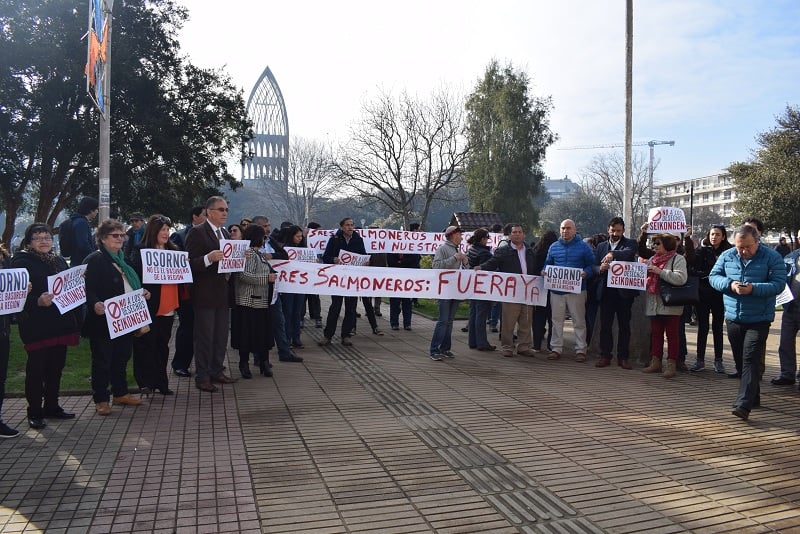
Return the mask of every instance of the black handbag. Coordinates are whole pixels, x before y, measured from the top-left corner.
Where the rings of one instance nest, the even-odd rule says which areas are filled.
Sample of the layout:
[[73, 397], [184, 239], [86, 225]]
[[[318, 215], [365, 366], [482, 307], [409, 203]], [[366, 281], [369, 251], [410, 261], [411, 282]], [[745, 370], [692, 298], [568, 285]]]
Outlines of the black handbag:
[[[686, 282], [682, 285], [674, 285], [669, 283], [662, 279], [659, 280], [659, 289], [662, 301], [665, 306], [680, 306], [693, 305], [699, 303], [699, 297], [700, 277], [695, 275], [688, 275]], [[674, 265], [674, 256], [672, 262]]]

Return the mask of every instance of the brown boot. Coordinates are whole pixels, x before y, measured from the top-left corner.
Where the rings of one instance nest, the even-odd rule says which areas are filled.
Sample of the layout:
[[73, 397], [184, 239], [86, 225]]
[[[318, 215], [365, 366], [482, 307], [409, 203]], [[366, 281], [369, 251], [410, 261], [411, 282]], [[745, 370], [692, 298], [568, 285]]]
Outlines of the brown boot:
[[676, 361], [668, 359], [666, 365], [663, 375], [664, 378], [671, 378], [675, 377], [676, 373]]
[[96, 411], [98, 415], [100, 415], [105, 416], [110, 414], [111, 410], [110, 406], [108, 402], [100, 402], [96, 403]]
[[143, 402], [140, 399], [133, 397], [129, 394], [125, 394], [127, 395], [117, 396], [113, 397], [113, 404], [135, 405], [139, 405]]
[[653, 373], [660, 372], [662, 368], [662, 363], [661, 359], [653, 356], [651, 360], [650, 365], [642, 370], [645, 373]]

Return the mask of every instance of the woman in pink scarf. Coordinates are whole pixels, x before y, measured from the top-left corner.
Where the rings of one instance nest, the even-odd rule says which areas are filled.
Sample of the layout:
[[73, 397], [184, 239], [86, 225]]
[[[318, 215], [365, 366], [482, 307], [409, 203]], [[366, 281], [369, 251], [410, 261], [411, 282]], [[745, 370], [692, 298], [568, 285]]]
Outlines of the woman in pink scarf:
[[680, 343], [678, 331], [680, 317], [683, 311], [683, 306], [665, 306], [660, 296], [659, 285], [663, 281], [676, 285], [684, 285], [688, 276], [687, 265], [684, 257], [676, 253], [678, 238], [670, 234], [656, 234], [652, 240], [652, 253], [647, 261], [646, 306], [646, 314], [651, 320], [651, 363], [642, 372], [654, 373], [662, 370], [663, 347], [665, 333], [668, 347], [668, 358], [663, 373], [664, 378], [671, 378], [675, 376]]

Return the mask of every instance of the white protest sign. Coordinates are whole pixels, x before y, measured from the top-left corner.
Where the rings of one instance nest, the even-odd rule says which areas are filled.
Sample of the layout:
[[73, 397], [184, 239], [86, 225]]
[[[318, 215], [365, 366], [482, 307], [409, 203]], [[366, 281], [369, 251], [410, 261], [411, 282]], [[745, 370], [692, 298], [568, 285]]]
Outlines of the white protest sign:
[[250, 244], [249, 240], [230, 240], [222, 239], [220, 242], [220, 249], [223, 253], [223, 259], [219, 261], [217, 273], [227, 273], [240, 272], [244, 271], [247, 250]]
[[579, 268], [565, 267], [550, 265], [545, 267], [546, 274], [545, 278], [544, 289], [577, 294], [581, 293], [582, 279], [583, 270]]
[[341, 264], [345, 265], [362, 266], [367, 265], [370, 259], [370, 255], [363, 255], [343, 250], [340, 250], [339, 257]]
[[791, 291], [789, 284], [787, 284], [784, 289], [776, 298], [776, 306], [785, 304], [795, 299]]
[[629, 289], [642, 290], [646, 290], [647, 266], [645, 263], [635, 262], [613, 261], [609, 266], [607, 282], [607, 287]]
[[342, 265], [321, 265], [302, 262], [274, 260], [270, 262], [279, 274], [276, 289], [283, 293], [354, 296], [389, 296], [401, 298], [471, 299], [517, 303], [541, 306], [546, 306], [547, 294], [543, 287], [543, 277], [529, 275], [462, 269], [458, 270], [404, 269]]
[[47, 292], [53, 295], [53, 303], [57, 308], [61, 314], [71, 310], [85, 303], [86, 299], [84, 274], [86, 269], [86, 265], [80, 265], [47, 277]]
[[309, 229], [307, 236], [307, 244], [310, 249], [314, 250], [318, 254], [322, 254], [324, 251], [328, 241], [336, 232], [336, 230]]
[[108, 299], [103, 302], [105, 309], [105, 314], [110, 337], [112, 339], [136, 330], [152, 322], [143, 292], [142, 288], [128, 293]]
[[16, 268], [12, 269], [0, 269], [0, 315], [17, 313], [23, 311], [28, 292], [29, 274], [25, 268]]
[[650, 209], [648, 215], [648, 226], [647, 233], [669, 233], [674, 235], [678, 235], [686, 232], [686, 224], [684, 211], [680, 208], [668, 207], [660, 207]]
[[151, 284], [171, 284], [192, 283], [193, 279], [188, 258], [188, 252], [173, 250], [151, 249], [141, 249], [142, 267], [143, 277], [141, 282]]
[[317, 253], [314, 249], [299, 247], [284, 247], [284, 249], [287, 253], [290, 260], [307, 262], [314, 263], [318, 263]]

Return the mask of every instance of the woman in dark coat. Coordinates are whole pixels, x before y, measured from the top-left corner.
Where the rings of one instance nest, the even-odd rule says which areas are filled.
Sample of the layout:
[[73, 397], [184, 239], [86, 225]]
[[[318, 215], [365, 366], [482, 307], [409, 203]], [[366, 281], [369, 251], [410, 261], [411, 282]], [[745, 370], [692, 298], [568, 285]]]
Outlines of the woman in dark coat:
[[19, 333], [28, 356], [26, 366], [25, 393], [28, 404], [28, 423], [31, 428], [40, 429], [46, 427], [45, 418], [66, 419], [74, 418], [75, 414], [65, 412], [59, 404], [59, 393], [62, 374], [66, 361], [67, 347], [77, 345], [79, 341], [80, 320], [81, 314], [79, 309], [69, 311], [62, 315], [53, 303], [53, 295], [47, 291], [47, 277], [68, 269], [65, 258], [54, 253], [52, 228], [42, 223], [34, 223], [26, 229], [20, 252], [14, 255], [10, 267], [27, 269], [31, 286], [23, 311], [19, 316]]
[[[96, 235], [99, 250], [92, 253], [86, 258], [86, 317], [82, 332], [84, 336], [89, 338], [92, 361], [92, 371], [91, 383], [97, 414], [105, 416], [111, 413], [108, 388], [110, 382], [115, 404], [139, 405], [142, 401], [129, 395], [126, 373], [126, 368], [131, 355], [134, 334], [130, 333], [111, 339], [109, 334], [105, 313], [104, 301], [140, 288], [141, 282], [134, 269], [125, 262], [122, 250], [125, 234], [123, 224], [113, 219], [107, 219], [99, 225]], [[149, 298], [149, 291], [144, 290], [145, 298]]]
[[[548, 352], [550, 349], [550, 342], [552, 335], [552, 319], [549, 292], [547, 292], [547, 302], [545, 307], [537, 306], [534, 307], [533, 327], [533, 349], [537, 351]], [[534, 257], [535, 255], [534, 274], [541, 277], [541, 272], [545, 265], [545, 262], [549, 248], [554, 242], [558, 240], [558, 235], [551, 230], [544, 233], [533, 247]], [[542, 347], [544, 339], [545, 331], [547, 331], [547, 336], [546, 345]]]
[[714, 345], [714, 368], [717, 373], [726, 373], [723, 361], [724, 337], [723, 333], [724, 315], [723, 295], [711, 287], [709, 281], [709, 274], [721, 253], [733, 246], [728, 240], [725, 226], [721, 224], [714, 224], [701, 242], [700, 247], [695, 250], [691, 239], [686, 240], [686, 257], [690, 274], [700, 276], [700, 300], [695, 306], [698, 326], [697, 331], [697, 359], [689, 371], [698, 372], [705, 369], [705, 356], [709, 326], [709, 312], [712, 318], [711, 327]]
[[[169, 357], [169, 346], [175, 314], [179, 304], [179, 284], [167, 283], [165, 284], [146, 284], [142, 286], [150, 292], [150, 298], [147, 302], [152, 322], [149, 331], [133, 339], [133, 362], [134, 376], [143, 394], [156, 391], [164, 395], [174, 395], [173, 391], [169, 388], [166, 368]], [[178, 250], [177, 246], [169, 239], [172, 222], [168, 217], [157, 214], [151, 216], [147, 222], [142, 238], [131, 257], [132, 266], [141, 280], [143, 273], [141, 250], [151, 249], [162, 250]]]
[[[469, 348], [481, 351], [494, 351], [497, 347], [488, 342], [486, 330], [488, 314], [493, 302], [487, 300], [469, 299], [468, 332], [468, 342]], [[486, 228], [478, 228], [467, 241], [470, 246], [468, 250], [468, 263], [471, 268], [483, 264], [492, 257], [492, 253], [488, 245], [489, 233]]]

